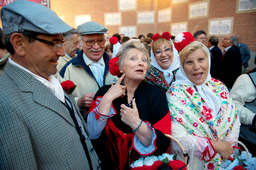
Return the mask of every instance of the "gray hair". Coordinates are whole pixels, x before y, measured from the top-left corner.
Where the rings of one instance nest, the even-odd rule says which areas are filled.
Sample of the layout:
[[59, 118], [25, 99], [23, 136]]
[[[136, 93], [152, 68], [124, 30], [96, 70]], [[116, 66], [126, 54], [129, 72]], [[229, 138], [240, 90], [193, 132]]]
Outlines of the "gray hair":
[[72, 30], [67, 32], [67, 33], [64, 34], [64, 38], [68, 41], [69, 41], [73, 34], [78, 34], [78, 31], [76, 29], [72, 29]]
[[121, 65], [123, 65], [124, 60], [127, 55], [128, 52], [132, 49], [136, 49], [144, 53], [148, 60], [148, 65], [150, 65], [150, 59], [148, 51], [145, 47], [143, 43], [140, 42], [140, 40], [136, 40], [132, 39], [128, 41], [123, 44], [121, 48], [117, 54], [117, 55], [119, 58], [118, 64], [120, 68]]
[[234, 35], [230, 37], [230, 41], [231, 41], [233, 45], [238, 46], [239, 45], [239, 41], [237, 37], [238, 36], [234, 36]]

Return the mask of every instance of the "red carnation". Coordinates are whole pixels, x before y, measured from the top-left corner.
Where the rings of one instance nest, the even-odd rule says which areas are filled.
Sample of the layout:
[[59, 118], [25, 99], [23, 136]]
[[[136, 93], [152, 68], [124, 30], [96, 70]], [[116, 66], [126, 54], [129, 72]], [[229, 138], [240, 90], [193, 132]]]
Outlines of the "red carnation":
[[172, 160], [174, 161], [169, 161], [169, 164], [168, 164], [172, 169], [173, 170], [186, 170], [187, 168], [186, 169], [186, 164], [183, 162], [179, 160]]
[[114, 45], [115, 44], [118, 42], [118, 38], [114, 36], [112, 36], [109, 40], [110, 43]]
[[75, 88], [76, 86], [72, 81], [68, 80], [61, 82], [61, 85], [63, 89], [67, 94], [71, 94]]
[[117, 57], [115, 57], [109, 60], [109, 70], [112, 75], [116, 76], [120, 76], [121, 73], [120, 72], [119, 67], [117, 63], [117, 61], [120, 59]]
[[158, 33], [157, 33], [153, 35], [152, 40], [155, 41], [156, 41], [162, 36]]
[[168, 32], [163, 32], [161, 36], [163, 38], [169, 40], [171, 39], [171, 34]]

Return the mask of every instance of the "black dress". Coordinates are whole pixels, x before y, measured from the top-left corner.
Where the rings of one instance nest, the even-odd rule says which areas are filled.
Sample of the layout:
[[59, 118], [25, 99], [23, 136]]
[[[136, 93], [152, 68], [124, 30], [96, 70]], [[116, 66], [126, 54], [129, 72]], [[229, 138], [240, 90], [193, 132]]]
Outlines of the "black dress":
[[[106, 126], [99, 138], [93, 141], [96, 150], [102, 162], [102, 169], [129, 169], [129, 164], [143, 155], [134, 146], [133, 142], [134, 134], [131, 128], [123, 122], [121, 120], [120, 111], [120, 107], [122, 103], [128, 105], [127, 96], [123, 96], [116, 99], [112, 102], [116, 114], [112, 117], [108, 119]], [[140, 118], [149, 125], [153, 129], [153, 133], [155, 133], [156, 137], [154, 141], [155, 150], [154, 150], [149, 154], [158, 155], [166, 152], [170, 144], [170, 140], [163, 134], [166, 133], [170, 134], [171, 126], [171, 121], [168, 107], [165, 92], [161, 89], [143, 81], [136, 90], [134, 95]], [[104, 86], [100, 88], [96, 94], [94, 99], [101, 97], [106, 93], [111, 86]], [[92, 110], [93, 108], [89, 109]]]

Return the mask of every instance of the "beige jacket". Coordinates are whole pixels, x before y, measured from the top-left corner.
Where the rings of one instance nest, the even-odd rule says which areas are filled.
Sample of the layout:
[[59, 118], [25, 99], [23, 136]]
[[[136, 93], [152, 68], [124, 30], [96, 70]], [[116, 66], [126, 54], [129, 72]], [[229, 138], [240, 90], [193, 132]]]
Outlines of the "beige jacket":
[[72, 59], [70, 56], [66, 55], [64, 56], [63, 56], [58, 59], [57, 72], [58, 72], [63, 68], [66, 63]]
[[[70, 80], [74, 82], [76, 86], [76, 87], [72, 94], [77, 102], [79, 98], [88, 93], [95, 93], [98, 91], [99, 87], [94, 77], [93, 76], [91, 71], [88, 65], [84, 62], [83, 57], [83, 52], [81, 51], [76, 58], [71, 59], [69, 64], [62, 68], [57, 77], [57, 79], [61, 82], [66, 80]], [[110, 74], [108, 64], [108, 57], [105, 53], [103, 56], [105, 64], [104, 81], [104, 85], [107, 85], [112, 84], [117, 81], [117, 77]], [[84, 114], [84, 110], [87, 112], [88, 107], [87, 109], [82, 110], [81, 110]]]

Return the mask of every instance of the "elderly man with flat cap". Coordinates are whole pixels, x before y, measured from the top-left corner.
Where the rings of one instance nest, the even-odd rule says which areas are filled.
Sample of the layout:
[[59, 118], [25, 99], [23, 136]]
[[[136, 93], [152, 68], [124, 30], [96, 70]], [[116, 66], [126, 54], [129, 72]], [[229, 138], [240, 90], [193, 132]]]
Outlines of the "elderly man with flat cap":
[[58, 169], [100, 169], [98, 158], [87, 135], [87, 131], [81, 115], [70, 97], [66, 95], [57, 79], [53, 76], [56, 72], [57, 61], [59, 57], [64, 55], [63, 42], [63, 34], [72, 28], [66, 24], [51, 10], [41, 5], [29, 1], [17, 0], [1, 9], [1, 17], [3, 26], [3, 30], [6, 35], [6, 45], [8, 50], [11, 55], [0, 78], [0, 86], [6, 88], [0, 88], [0, 169], [19, 169], [23, 170], [36, 169], [43, 169], [47, 170]]
[[76, 85], [76, 87], [72, 94], [74, 96], [78, 106], [79, 106], [80, 110], [85, 117], [95, 94], [100, 87], [107, 84], [111, 84], [117, 80], [117, 77], [113, 76], [109, 73], [109, 67], [108, 65], [109, 57], [104, 51], [105, 43], [105, 39], [104, 34], [108, 31], [105, 27], [95, 22], [87, 22], [80, 25], [77, 28], [82, 40], [82, 51], [79, 52], [76, 58], [74, 58], [67, 63], [61, 70], [58, 78], [60, 81], [69, 80], [73, 81]]

